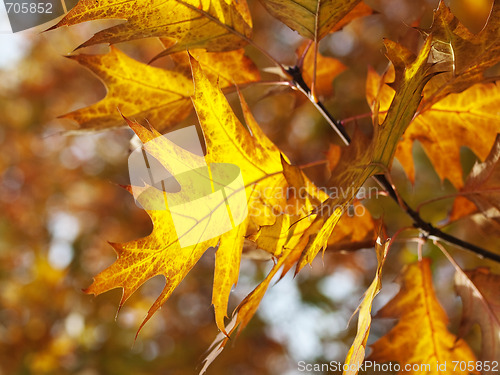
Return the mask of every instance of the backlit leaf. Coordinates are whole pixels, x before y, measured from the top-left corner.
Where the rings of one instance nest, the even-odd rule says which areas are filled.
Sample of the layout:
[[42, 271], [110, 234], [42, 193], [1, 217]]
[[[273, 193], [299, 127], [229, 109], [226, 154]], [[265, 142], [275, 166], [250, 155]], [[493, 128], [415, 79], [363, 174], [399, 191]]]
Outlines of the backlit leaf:
[[173, 52], [182, 51], [188, 49], [203, 48], [209, 51], [224, 51], [237, 49], [247, 44], [244, 39], [251, 36], [252, 24], [246, 0], [213, 0], [209, 1], [193, 0], [129, 0], [125, 1], [107, 0], [96, 1], [92, 0], [82, 0], [57, 24], [52, 29], [98, 19], [122, 19], [127, 21], [99, 32], [86, 42], [82, 44], [79, 48], [102, 43], [113, 44], [137, 39], [153, 37], [169, 38], [176, 42], [168, 51]]
[[[116, 48], [112, 47], [110, 53], [103, 55], [74, 55], [68, 57], [78, 62], [98, 76], [106, 86], [108, 90], [106, 98], [97, 103], [85, 108], [67, 114], [61, 117], [75, 120], [79, 125], [81, 130], [102, 130], [126, 125], [119, 111], [144, 124], [148, 121], [156, 126], [160, 131], [183, 120], [190, 112], [192, 105], [190, 97], [194, 92], [188, 56], [186, 52], [181, 52], [171, 55], [177, 65], [169, 70], [161, 69], [144, 64], [129, 57]], [[219, 82], [220, 87], [226, 87], [235, 84], [240, 84], [259, 80], [260, 76], [257, 69], [250, 59], [245, 56], [243, 50], [214, 53], [208, 53], [201, 50], [195, 50], [191, 52], [206, 69], [207, 74], [212, 82]]]
[[497, 41], [500, 30], [500, 3], [495, 1], [486, 25], [478, 34], [472, 34], [453, 14], [442, 0], [434, 15], [434, 21], [431, 27], [422, 31], [426, 34], [432, 34], [434, 42], [431, 55], [432, 61], [446, 68], [447, 73], [441, 74], [432, 81], [427, 90], [424, 107], [429, 107], [451, 93], [458, 93], [477, 83], [485, 82], [484, 71], [500, 62], [500, 46]]
[[356, 375], [364, 360], [367, 341], [371, 325], [371, 310], [373, 301], [375, 297], [379, 292], [382, 286], [381, 279], [382, 270], [389, 248], [390, 242], [386, 240], [385, 245], [381, 243], [379, 238], [375, 246], [378, 263], [378, 265], [375, 277], [371, 284], [365, 293], [362, 301], [358, 308], [359, 312], [357, 333], [353, 343], [347, 355], [345, 362], [347, 369], [342, 373], [345, 375]]
[[[419, 112], [406, 131], [398, 145], [396, 156], [403, 166], [411, 181], [415, 180], [415, 173], [412, 152], [414, 141], [419, 140], [437, 173], [443, 180], [447, 178], [455, 187], [460, 188], [463, 184], [462, 168], [460, 158], [460, 148], [467, 145], [481, 160], [485, 159], [492, 146], [496, 135], [500, 130], [500, 117], [494, 114], [498, 111], [500, 100], [500, 86], [495, 83], [476, 84], [459, 94], [450, 94], [430, 107]], [[368, 73], [367, 90], [367, 99], [374, 112], [373, 103], [378, 103], [382, 119], [388, 108], [391, 98], [394, 93], [392, 89], [384, 84], [384, 80], [390, 80], [390, 74], [381, 78], [372, 70]]]
[[[114, 246], [119, 256], [116, 262], [97, 276], [87, 292], [97, 294], [116, 287], [122, 287], [124, 291], [121, 304], [143, 283], [153, 276], [161, 274], [167, 278], [167, 283], [164, 289], [149, 311], [143, 325], [168, 298], [173, 290], [189, 271], [209, 246], [219, 245], [216, 255], [216, 263], [213, 300], [217, 322], [220, 329], [224, 329], [223, 322], [227, 308], [227, 298], [233, 285], [237, 280], [238, 271], [244, 236], [250, 221], [258, 225], [272, 225], [276, 220], [273, 212], [283, 204], [279, 194], [283, 193], [285, 181], [281, 173], [282, 168], [280, 152], [252, 122], [247, 124], [252, 133], [246, 130], [233, 113], [222, 92], [214, 86], [204, 74], [199, 63], [191, 59], [195, 84], [195, 93], [193, 100], [204, 136], [207, 152], [205, 159], [207, 163], [231, 163], [239, 166], [245, 183], [249, 215], [248, 219], [231, 231], [213, 239], [196, 245], [181, 249], [177, 238], [185, 234], [176, 234], [169, 211], [149, 211], [154, 227], [153, 232], [145, 238], [124, 244]], [[163, 137], [147, 150], [169, 171], [176, 171], [175, 159], [185, 151]], [[161, 135], [154, 130], [149, 130], [136, 123], [127, 121], [143, 143], [157, 138]], [[192, 160], [186, 156], [183, 160]]]
[[[464, 340], [458, 338], [447, 330], [448, 320], [445, 312], [439, 303], [435, 295], [433, 286], [429, 259], [425, 258], [421, 261], [410, 265], [405, 268], [400, 278], [401, 288], [398, 294], [376, 314], [378, 318], [398, 318], [396, 325], [384, 336], [374, 343], [371, 347], [373, 351], [368, 359], [379, 362], [396, 361], [402, 366], [399, 374], [412, 374], [419, 375], [424, 372], [428, 374], [455, 375], [463, 374], [468, 375], [470, 371], [451, 367], [452, 361], [475, 361], [475, 356]], [[445, 372], [440, 370], [437, 365], [447, 363]], [[428, 368], [412, 367], [413, 364], [428, 366]], [[402, 370], [409, 364], [408, 370]]]

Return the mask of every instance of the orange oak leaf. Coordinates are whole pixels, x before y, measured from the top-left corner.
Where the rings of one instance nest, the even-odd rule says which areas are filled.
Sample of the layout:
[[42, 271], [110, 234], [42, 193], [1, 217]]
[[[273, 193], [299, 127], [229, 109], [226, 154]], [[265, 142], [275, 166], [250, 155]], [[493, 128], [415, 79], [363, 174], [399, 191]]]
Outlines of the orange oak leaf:
[[[482, 339], [482, 349], [481, 360], [485, 364], [489, 361], [494, 361], [500, 359], [500, 296], [498, 292], [500, 285], [500, 275], [493, 274], [487, 268], [479, 268], [469, 271], [455, 273], [455, 284], [457, 292], [463, 300], [462, 333], [466, 333], [476, 322], [481, 327]], [[498, 372], [493, 369], [481, 368], [480, 370], [482, 374], [495, 374]]]
[[[192, 104], [190, 98], [194, 91], [188, 56], [186, 52], [181, 52], [171, 55], [176, 65], [171, 69], [167, 70], [150, 66], [132, 59], [115, 47], [111, 47], [110, 53], [102, 55], [81, 55], [67, 56], [93, 72], [106, 86], [108, 90], [106, 97], [97, 103], [62, 116], [60, 117], [75, 120], [79, 125], [79, 130], [103, 130], [126, 125], [117, 109], [144, 124], [148, 121], [153, 124], [161, 131], [181, 121], [189, 115]], [[235, 51], [209, 53], [202, 50], [195, 50], [191, 52], [199, 61], [206, 71], [209, 78], [214, 83], [218, 82], [221, 87], [225, 87], [260, 80], [260, 75], [256, 67], [249, 58], [244, 55], [244, 51], [240, 49]]]
[[473, 34], [453, 15], [448, 7], [441, 1], [438, 8], [434, 14], [434, 22], [430, 28], [422, 31], [426, 35], [432, 34], [434, 41], [431, 57], [432, 61], [441, 66], [440, 70], [446, 70], [446, 73], [441, 74], [434, 79], [427, 88], [426, 97], [424, 107], [430, 106], [450, 94], [460, 92], [477, 83], [487, 80], [484, 76], [485, 70], [493, 66], [500, 61], [500, 47], [497, 42], [500, 25], [500, 3], [495, 0], [486, 26], [477, 34]]
[[207, 2], [196, 0], [128, 0], [124, 1], [108, 0], [95, 1], [91, 0], [82, 0], [61, 20], [52, 29], [64, 26], [69, 26], [88, 21], [102, 19], [122, 19], [127, 21], [99, 32], [77, 48], [81, 48], [102, 43], [115, 44], [121, 42], [144, 38], [155, 37], [170, 38], [176, 43], [169, 48], [169, 52], [176, 52], [188, 49], [203, 48], [213, 52], [233, 50], [244, 46], [252, 31], [252, 23], [246, 0], [214, 0]]
[[[335, 77], [346, 69], [346, 66], [336, 59], [329, 57], [325, 57], [318, 52], [316, 64], [317, 64], [316, 73], [315, 90], [317, 95], [322, 96], [331, 96], [333, 92], [332, 82]], [[314, 72], [314, 55], [315, 49], [311, 47], [308, 49], [303, 61], [303, 69], [302, 73], [304, 80], [308, 87], [312, 87]], [[305, 41], [299, 47], [296, 52], [299, 57], [303, 55], [307, 47], [309, 42]]]
[[359, 310], [357, 333], [353, 343], [347, 355], [345, 362], [346, 368], [343, 372], [343, 375], [356, 375], [359, 371], [364, 360], [367, 341], [371, 326], [371, 311], [373, 300], [379, 292], [382, 286], [381, 279], [382, 271], [388, 252], [390, 244], [390, 240], [387, 240], [383, 245], [379, 237], [375, 246], [378, 264], [375, 277], [371, 284], [365, 293], [362, 301], [357, 310]]
[[432, 34], [434, 42], [431, 54], [431, 61], [439, 65], [441, 71], [447, 71], [434, 78], [427, 88], [423, 105], [424, 109], [431, 106], [451, 93], [458, 93], [468, 88], [476, 83], [480, 83], [489, 80], [483, 76], [485, 71], [500, 61], [500, 46], [498, 42], [498, 35], [500, 31], [500, 2], [494, 1], [488, 20], [484, 28], [477, 34], [472, 33], [453, 15], [448, 7], [441, 1], [438, 8], [435, 12], [433, 24], [429, 29], [421, 30], [426, 35]]
[[[414, 142], [419, 140], [441, 179], [448, 179], [455, 187], [459, 188], [463, 186], [463, 175], [460, 157], [460, 147], [467, 146], [483, 161], [492, 147], [496, 135], [500, 130], [500, 117], [492, 115], [500, 104], [500, 86], [496, 83], [486, 83], [475, 85], [458, 94], [450, 94], [431, 106], [418, 112], [398, 144], [396, 156], [401, 163], [411, 181], [415, 181], [415, 173], [412, 152]], [[367, 93], [367, 100], [373, 112], [378, 109], [381, 119], [385, 115], [394, 92], [391, 88], [383, 83], [390, 81], [392, 73], [390, 71], [381, 77], [373, 70], [369, 70], [366, 87]]]
[[[433, 286], [429, 259], [425, 258], [419, 262], [411, 264], [404, 269], [400, 277], [401, 288], [398, 294], [376, 314], [378, 318], [398, 318], [397, 324], [387, 334], [371, 345], [372, 353], [369, 357], [370, 360], [383, 362], [392, 361], [398, 362], [401, 368], [398, 374], [412, 374], [419, 375], [424, 372], [429, 375], [440, 374], [469, 375], [470, 371], [452, 367], [453, 361], [475, 361], [475, 356], [465, 341], [450, 333], [447, 328], [448, 320], [445, 312], [436, 298]], [[436, 365], [447, 363], [444, 371]], [[421, 366], [412, 367], [415, 363]]]

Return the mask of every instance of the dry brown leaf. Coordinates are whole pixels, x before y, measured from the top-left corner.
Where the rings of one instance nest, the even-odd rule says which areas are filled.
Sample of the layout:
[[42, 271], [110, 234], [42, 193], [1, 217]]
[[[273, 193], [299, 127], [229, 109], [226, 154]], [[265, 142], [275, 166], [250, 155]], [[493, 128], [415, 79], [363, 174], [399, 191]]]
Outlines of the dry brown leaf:
[[463, 191], [466, 197], [475, 204], [480, 211], [487, 217], [496, 221], [500, 224], [500, 134], [498, 134], [494, 144], [488, 156], [484, 162], [475, 164], [466, 181]]
[[[465, 334], [475, 322], [481, 327], [482, 337], [482, 343], [481, 360], [485, 366], [488, 361], [498, 361], [500, 357], [500, 295], [498, 291], [500, 290], [500, 275], [490, 273], [489, 269], [483, 268], [478, 268], [470, 271], [460, 272], [455, 273], [455, 282], [457, 293], [461, 296], [463, 303], [462, 332]], [[483, 375], [490, 374], [497, 374], [499, 370], [483, 368], [479, 369]]]

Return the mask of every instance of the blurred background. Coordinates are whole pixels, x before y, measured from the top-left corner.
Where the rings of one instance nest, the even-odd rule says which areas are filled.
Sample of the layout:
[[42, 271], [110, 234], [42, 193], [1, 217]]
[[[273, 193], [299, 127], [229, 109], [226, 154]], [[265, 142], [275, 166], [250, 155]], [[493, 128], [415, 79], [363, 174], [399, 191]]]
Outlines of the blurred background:
[[[76, 63], [63, 57], [97, 31], [117, 22], [93, 22], [41, 33], [56, 21], [12, 35], [4, 8], [0, 20], [0, 375], [22, 374], [137, 375], [196, 374], [206, 349], [217, 333], [210, 301], [215, 251], [209, 250], [160, 311], [145, 326], [135, 341], [136, 330], [164, 285], [162, 277], [153, 278], [139, 289], [116, 316], [121, 290], [113, 290], [95, 298], [81, 292], [93, 282], [91, 278], [117, 258], [108, 242], [124, 242], [147, 235], [153, 229], [148, 216], [135, 205], [131, 196], [118, 185], [129, 183], [127, 164], [132, 132], [125, 128], [106, 132], [77, 134], [70, 131], [77, 125], [56, 117], [101, 100], [107, 91], [97, 78]], [[342, 252], [332, 248], [294, 279], [289, 275], [269, 290], [252, 322], [209, 368], [208, 374], [249, 375], [298, 374], [297, 361], [324, 363], [332, 361], [343, 362], [355, 334], [356, 320], [346, 326], [375, 273], [376, 259], [373, 248]], [[345, 123], [351, 132], [356, 125], [369, 133], [370, 121], [364, 90], [368, 65], [381, 73], [388, 67], [382, 43], [384, 37], [397, 41], [416, 51], [421, 40], [412, 26], [429, 27], [437, 0], [366, 0], [377, 13], [356, 20], [342, 30], [325, 37], [319, 48], [323, 55], [336, 58], [348, 67], [333, 82], [333, 95], [323, 99], [331, 112], [340, 119], [359, 118]], [[330, 144], [340, 144], [334, 132], [309, 103], [296, 92], [252, 86], [243, 91], [259, 124], [296, 165], [324, 159]], [[268, 15], [258, 1], [250, 0], [255, 41], [283, 64], [295, 65], [295, 51], [304, 39]], [[414, 149], [418, 181], [412, 187], [396, 160], [392, 174], [399, 192], [413, 204], [454, 191], [450, 183], [440, 181], [418, 143]], [[433, 257], [438, 297], [451, 318], [450, 330], [457, 332], [461, 302], [454, 294], [452, 280], [454, 269], [433, 246], [425, 246], [425, 254]], [[375, 312], [399, 290], [394, 280], [404, 263], [416, 260], [416, 243], [405, 236], [392, 247], [384, 271], [384, 286], [374, 305]], [[240, 281], [230, 299], [230, 311], [261, 281], [273, 264], [269, 261], [242, 260]], [[397, 206], [384, 197], [364, 202], [376, 218], [383, 217], [388, 235], [411, 223]], [[491, 1], [454, 1], [449, 5], [473, 32], [484, 26]], [[498, 249], [498, 237], [484, 236], [488, 229], [471, 219], [464, 219], [451, 226], [451, 232], [489, 249]], [[163, 49], [155, 39], [117, 45], [139, 61], [146, 62]], [[445, 220], [453, 201], [449, 199], [427, 206], [424, 217], [434, 222]], [[458, 250], [451, 251], [465, 269], [487, 264], [498, 272], [499, 266]], [[374, 320], [369, 343], [384, 334], [393, 322]], [[307, 169], [308, 175], [321, 186], [328, 178], [324, 165]], [[270, 66], [270, 62], [250, 46], [246, 52], [261, 69]], [[466, 148], [462, 151], [464, 171], [469, 171], [476, 157]], [[467, 338], [475, 351], [479, 350], [478, 331], [471, 332]], [[84, 49], [84, 53], [107, 53], [106, 45]], [[178, 126], [197, 123], [194, 113]], [[168, 58], [155, 61], [154, 66], [167, 66]], [[234, 93], [227, 96], [239, 114]], [[263, 74], [264, 79], [277, 79], [273, 75]]]

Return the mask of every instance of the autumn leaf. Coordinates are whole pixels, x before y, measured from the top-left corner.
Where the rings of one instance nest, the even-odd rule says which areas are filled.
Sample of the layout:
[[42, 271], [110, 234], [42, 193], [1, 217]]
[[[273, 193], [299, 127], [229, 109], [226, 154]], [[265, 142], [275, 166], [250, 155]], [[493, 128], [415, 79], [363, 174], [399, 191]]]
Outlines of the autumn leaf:
[[[137, 61], [129, 57], [115, 47], [111, 47], [110, 53], [103, 55], [87, 55], [83, 54], [68, 56], [96, 74], [106, 86], [108, 90], [106, 98], [97, 103], [62, 116], [60, 117], [74, 120], [78, 123], [81, 130], [102, 130], [126, 125], [118, 110], [144, 124], [148, 121], [153, 124], [161, 131], [181, 121], [189, 115], [192, 104], [190, 98], [194, 91], [188, 56], [186, 52], [180, 52], [172, 55], [176, 66], [169, 70], [152, 67]], [[200, 62], [212, 82], [219, 82], [220, 88], [259, 80], [260, 76], [256, 67], [242, 50], [214, 53], [208, 53], [201, 50], [190, 51]]]
[[362, 301], [358, 308], [359, 312], [357, 333], [353, 343], [347, 355], [344, 368], [343, 375], [356, 375], [361, 367], [364, 360], [367, 341], [371, 325], [371, 310], [373, 301], [375, 297], [379, 292], [382, 286], [381, 281], [382, 268], [383, 268], [390, 244], [389, 240], [382, 244], [379, 237], [375, 246], [376, 256], [377, 254], [378, 265], [375, 277], [371, 284], [365, 293]]
[[[482, 339], [482, 348], [481, 361], [494, 361], [500, 359], [500, 300], [498, 292], [500, 285], [500, 276], [492, 273], [487, 268], [479, 268], [469, 271], [455, 273], [455, 282], [457, 293], [461, 296], [463, 303], [462, 332], [465, 334], [475, 322], [481, 327]], [[484, 369], [479, 369], [484, 374], [496, 374], [497, 371]]]
[[[226, 315], [228, 297], [232, 287], [237, 281], [239, 263], [248, 221], [244, 222], [231, 231], [227, 232], [220, 237], [186, 248], [181, 248], [168, 211], [148, 211], [154, 226], [153, 232], [147, 237], [124, 244], [113, 244], [118, 256], [116, 262], [97, 276], [87, 292], [97, 294], [116, 287], [122, 287], [124, 292], [120, 305], [143, 283], [155, 275], [164, 275], [167, 280], [166, 286], [149, 311], [143, 325], [167, 299], [208, 247], [217, 245], [213, 300], [217, 322], [220, 329], [224, 330], [223, 320]], [[234, 114], [221, 91], [205, 76], [199, 63], [191, 58], [195, 88], [193, 101], [205, 139], [207, 154], [205, 158], [208, 165], [212, 163], [231, 163], [239, 166], [245, 183], [248, 202], [249, 219], [258, 225], [269, 225], [275, 222], [274, 210], [282, 204], [278, 193], [282, 193], [285, 181], [281, 173], [282, 168], [280, 153], [276, 146], [269, 141], [255, 123], [247, 123], [251, 133], [243, 127]], [[155, 144], [148, 148], [148, 152], [154, 157], [168, 170], [175, 169], [174, 156], [188, 151], [183, 151], [169, 141], [162, 138]], [[144, 144], [159, 137], [160, 133], [147, 129], [136, 123], [128, 122]], [[191, 160], [188, 156], [182, 160]]]
[[441, 1], [438, 8], [435, 12], [433, 24], [429, 29], [421, 30], [426, 35], [432, 34], [434, 40], [431, 60], [439, 65], [441, 71], [446, 70], [447, 72], [436, 77], [430, 84], [427, 90], [424, 107], [428, 107], [439, 101], [451, 93], [459, 93], [476, 83], [480, 83], [489, 80], [484, 77], [484, 72], [489, 68], [500, 62], [500, 47], [498, 43], [498, 35], [500, 31], [500, 3], [495, 1], [486, 25], [478, 34], [473, 34], [453, 15], [448, 7]]
[[[315, 88], [317, 96], [331, 96], [333, 92], [332, 82], [335, 77], [346, 69], [346, 66], [337, 59], [323, 56], [318, 52], [316, 64], [317, 64]], [[302, 75], [306, 84], [311, 88], [314, 75], [314, 56], [315, 48], [309, 48], [303, 60], [303, 68]], [[299, 47], [296, 52], [299, 57], [303, 55], [309, 42], [305, 41]]]
[[[414, 142], [419, 140], [441, 180], [448, 179], [455, 187], [459, 188], [463, 186], [463, 175], [460, 157], [460, 150], [461, 146], [468, 146], [482, 161], [486, 158], [496, 135], [500, 130], [500, 117], [491, 114], [496, 111], [500, 102], [500, 86], [495, 82], [475, 85], [458, 94], [451, 94], [428, 108], [423, 110], [419, 111], [402, 137], [396, 152], [396, 156], [403, 166], [410, 180], [414, 183], [415, 177], [415, 172], [412, 151]], [[367, 85], [367, 101], [375, 112], [375, 102], [379, 107], [379, 112], [382, 119], [387, 110], [394, 91], [383, 83], [391, 80], [391, 72], [381, 77], [371, 69], [368, 74]]]
[[[500, 92], [497, 83], [474, 84], [486, 81], [483, 75], [484, 71], [499, 61], [497, 37], [500, 23], [500, 4], [495, 3], [485, 28], [477, 35], [471, 33], [450, 11], [442, 1], [434, 15], [434, 21], [431, 28], [422, 32], [433, 37], [430, 59], [437, 64], [434, 69], [439, 70], [439, 74], [433, 77], [424, 91], [424, 97], [416, 117], [398, 145], [396, 156], [403, 166], [409, 178], [413, 183], [415, 176], [412, 152], [413, 142], [419, 139], [441, 180], [447, 178], [457, 188], [461, 188], [463, 184], [462, 169], [460, 159], [460, 146], [468, 146], [483, 161], [490, 150], [494, 138], [500, 130], [499, 116], [492, 116], [498, 106]], [[367, 98], [374, 114], [376, 110], [383, 115], [389, 106], [391, 95], [391, 89], [378, 80], [375, 73], [370, 71], [367, 84]], [[383, 82], [390, 82], [391, 71], [384, 76]]]
[[128, 21], [99, 32], [77, 48], [81, 48], [101, 43], [113, 44], [137, 39], [154, 37], [169, 38], [176, 42], [169, 50], [170, 53], [189, 49], [203, 48], [213, 52], [227, 51], [242, 48], [246, 43], [245, 39], [251, 37], [252, 23], [246, 0], [214, 0], [206, 2], [198, 0], [129, 0], [125, 1], [107, 0], [100, 1], [82, 0], [58, 23], [49, 30], [64, 26], [69, 26], [88, 21], [102, 19], [122, 19]]
[[[500, 131], [500, 117], [491, 114], [496, 111], [500, 103], [500, 87], [497, 82], [487, 84], [477, 84], [459, 94], [451, 94], [435, 104], [417, 117], [404, 136], [398, 147], [397, 157], [401, 157], [401, 161], [411, 159], [412, 145], [415, 140], [419, 140], [438, 174], [442, 179], [447, 178], [455, 187], [460, 188], [463, 184], [463, 175], [460, 158], [460, 147], [467, 146], [483, 161], [492, 147], [496, 134]], [[408, 166], [413, 164], [403, 163], [411, 179], [414, 179], [414, 170]]]
[[[401, 288], [398, 294], [376, 314], [378, 318], [398, 318], [396, 325], [384, 336], [372, 345], [372, 353], [369, 357], [370, 360], [382, 362], [395, 361], [399, 363], [401, 368], [400, 373], [420, 375], [423, 371], [428, 374], [454, 375], [461, 374], [468, 375], [469, 371], [449, 366], [454, 361], [475, 361], [475, 356], [464, 340], [457, 337], [447, 330], [448, 320], [445, 312], [439, 303], [435, 295], [433, 286], [429, 259], [425, 258], [421, 261], [407, 266], [403, 271], [400, 277]], [[446, 371], [440, 371], [436, 364], [442, 364], [447, 363]], [[423, 370], [420, 366], [413, 369], [412, 364], [429, 366]], [[404, 367], [409, 364], [408, 369]]]
[[345, 17], [361, 0], [322, 1], [320, 0], [300, 0], [296, 1], [278, 0], [261, 0], [262, 5], [269, 11], [269, 13], [306, 38], [316, 41], [320, 40], [329, 33], [331, 29]]

